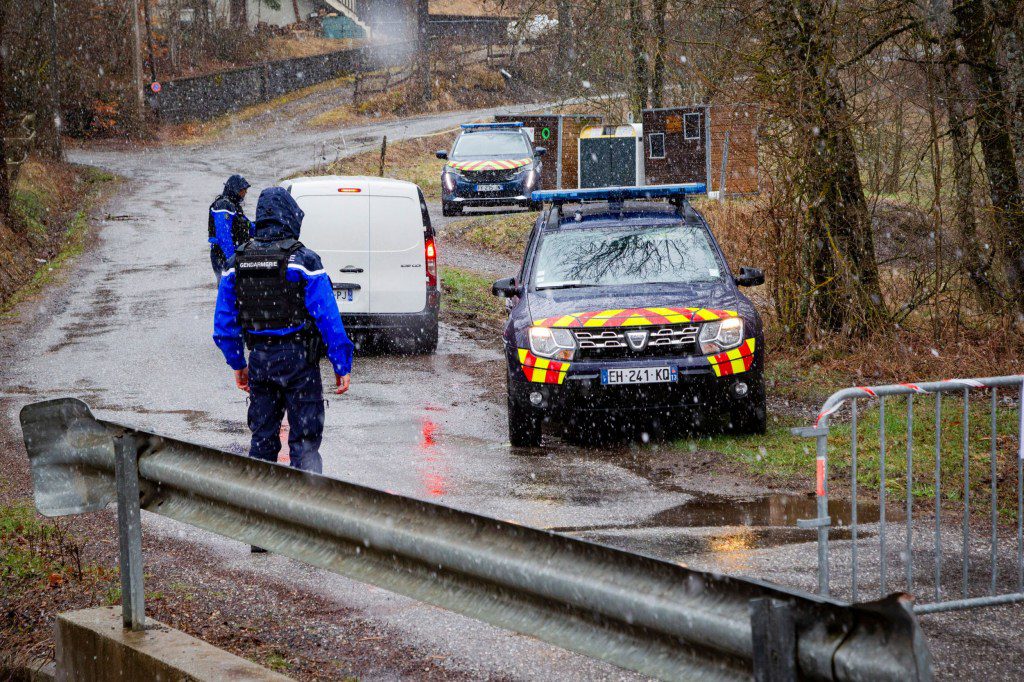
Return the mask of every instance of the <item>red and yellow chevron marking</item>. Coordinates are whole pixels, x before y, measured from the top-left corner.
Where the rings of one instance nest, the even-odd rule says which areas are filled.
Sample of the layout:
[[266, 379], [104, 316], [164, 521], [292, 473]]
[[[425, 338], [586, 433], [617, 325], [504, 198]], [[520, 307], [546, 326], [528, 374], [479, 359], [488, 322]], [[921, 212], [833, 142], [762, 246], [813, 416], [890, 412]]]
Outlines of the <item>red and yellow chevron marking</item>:
[[747, 338], [739, 347], [719, 354], [707, 356], [715, 375], [719, 377], [741, 373], [749, 370], [753, 362], [755, 345], [755, 338]]
[[449, 161], [447, 165], [457, 170], [464, 171], [481, 171], [504, 170], [511, 170], [528, 164], [533, 160], [530, 158], [523, 158], [524, 159], [504, 160], [459, 161]]
[[538, 358], [527, 349], [519, 348], [518, 354], [524, 373], [528, 381], [538, 383], [562, 384], [571, 363], [557, 361], [544, 358]]
[[556, 316], [533, 321], [534, 326], [557, 328], [594, 327], [615, 327], [672, 324], [691, 322], [707, 322], [738, 316], [736, 311], [699, 308], [669, 307], [650, 307], [646, 308], [616, 309], [600, 311], [573, 313], [561, 316]]

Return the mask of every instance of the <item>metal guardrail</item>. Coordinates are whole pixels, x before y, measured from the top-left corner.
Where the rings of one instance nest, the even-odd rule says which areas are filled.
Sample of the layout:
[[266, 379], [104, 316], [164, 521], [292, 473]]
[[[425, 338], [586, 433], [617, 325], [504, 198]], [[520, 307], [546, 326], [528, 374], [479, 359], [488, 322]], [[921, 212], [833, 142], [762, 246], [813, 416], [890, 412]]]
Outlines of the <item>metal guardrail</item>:
[[662, 679], [730, 679], [755, 675], [756, 679], [930, 680], [930, 655], [906, 597], [897, 594], [873, 603], [852, 605], [759, 582], [689, 569], [680, 565], [228, 453], [96, 419], [85, 403], [72, 398], [30, 404], [21, 410], [22, 429], [31, 464], [37, 510], [48, 516], [96, 511], [119, 498], [122, 557], [126, 625], [141, 626], [141, 569], [139, 508], [478, 619]]
[[[914, 511], [914, 487], [920, 483], [914, 473], [914, 397], [921, 395], [934, 396], [934, 471], [929, 482], [934, 500], [932, 510], [932, 589], [930, 602], [914, 604], [914, 613], [930, 613], [1024, 601], [1024, 376], [1002, 376], [974, 379], [953, 379], [934, 382], [854, 387], [841, 390], [827, 398], [812, 427], [792, 429], [795, 435], [816, 439], [816, 472], [817, 518], [798, 521], [800, 527], [817, 529], [819, 594], [827, 596], [831, 592], [829, 530], [832, 524], [828, 509], [829, 477], [828, 420], [850, 401], [850, 487], [851, 491], [850, 594], [855, 603], [859, 595], [858, 465], [863, 463], [864, 453], [859, 451], [858, 420], [864, 417], [858, 413], [858, 399], [878, 400], [879, 419], [878, 467], [879, 525], [879, 595], [885, 595], [889, 589], [888, 565], [894, 561], [901, 562], [904, 570], [903, 588], [913, 595], [915, 587], [914, 550]], [[956, 491], [962, 501], [960, 551], [961, 585], [959, 599], [947, 599], [943, 589], [942, 470], [943, 394], [961, 393], [963, 410], [959, 416], [963, 456], [962, 485]], [[970, 436], [971, 392], [989, 391], [989, 545], [990, 557], [988, 594], [971, 596], [971, 440]], [[1016, 491], [1016, 557], [1017, 577], [1009, 591], [999, 591], [999, 526], [997, 457], [999, 388], [1010, 388], [1019, 393], [1017, 424]], [[890, 396], [906, 396], [905, 470], [902, 474], [905, 489], [904, 550], [894, 554], [887, 545], [887, 531], [892, 522], [887, 520], [887, 481], [891, 480], [886, 463], [888, 426], [885, 399]]]

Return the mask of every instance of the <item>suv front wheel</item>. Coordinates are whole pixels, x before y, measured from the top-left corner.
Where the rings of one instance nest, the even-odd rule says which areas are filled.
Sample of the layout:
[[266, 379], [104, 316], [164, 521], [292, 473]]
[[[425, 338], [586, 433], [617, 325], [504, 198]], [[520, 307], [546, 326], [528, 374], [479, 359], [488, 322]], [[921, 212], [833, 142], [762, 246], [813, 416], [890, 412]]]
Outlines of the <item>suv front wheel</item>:
[[767, 427], [767, 415], [765, 390], [763, 377], [759, 377], [753, 381], [751, 393], [746, 400], [733, 405], [730, 411], [729, 419], [732, 433], [747, 435], [764, 435]]

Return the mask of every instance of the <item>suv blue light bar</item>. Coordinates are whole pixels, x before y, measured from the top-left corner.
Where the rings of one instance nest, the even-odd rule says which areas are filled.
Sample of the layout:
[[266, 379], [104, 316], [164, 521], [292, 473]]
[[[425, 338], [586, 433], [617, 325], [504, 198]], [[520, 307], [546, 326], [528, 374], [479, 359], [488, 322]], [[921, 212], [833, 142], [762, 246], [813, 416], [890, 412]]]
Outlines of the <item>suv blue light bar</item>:
[[682, 184], [616, 187], [581, 189], [574, 189], [539, 191], [534, 191], [531, 196], [533, 201], [557, 204], [593, 201], [621, 201], [629, 199], [682, 199], [689, 195], [706, 194], [706, 183], [683, 183]]
[[467, 123], [461, 124], [461, 128], [465, 130], [482, 129], [520, 128], [523, 127], [523, 122], [499, 122], [497, 123]]

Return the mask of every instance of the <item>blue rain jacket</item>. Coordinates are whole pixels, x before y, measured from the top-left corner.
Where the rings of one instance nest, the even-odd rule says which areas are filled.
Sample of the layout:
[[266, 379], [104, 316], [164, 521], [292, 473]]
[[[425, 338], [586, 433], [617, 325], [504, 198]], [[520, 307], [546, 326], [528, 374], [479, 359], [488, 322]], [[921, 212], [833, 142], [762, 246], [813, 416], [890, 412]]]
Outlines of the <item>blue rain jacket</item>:
[[226, 181], [222, 194], [210, 205], [208, 221], [208, 240], [213, 248], [219, 248], [226, 258], [232, 257], [237, 247], [249, 240], [253, 232], [253, 225], [245, 215], [241, 205], [240, 193], [251, 186], [243, 176], [235, 174]]
[[[290, 282], [305, 282], [305, 307], [318, 329], [327, 348], [327, 355], [336, 374], [343, 376], [350, 373], [352, 365], [353, 346], [345, 331], [329, 277], [324, 269], [320, 257], [313, 251], [303, 246], [290, 255], [286, 276]], [[238, 322], [238, 310], [235, 289], [235, 264], [233, 256], [228, 262], [220, 281], [214, 321], [214, 340], [231, 368], [237, 370], [246, 367], [243, 331]], [[302, 220], [304, 214], [290, 194], [283, 188], [273, 187], [263, 190], [258, 201], [254, 237], [257, 242], [274, 242], [289, 239], [298, 239]], [[247, 331], [252, 334], [279, 336], [291, 334], [303, 329], [303, 325], [276, 330]]]

